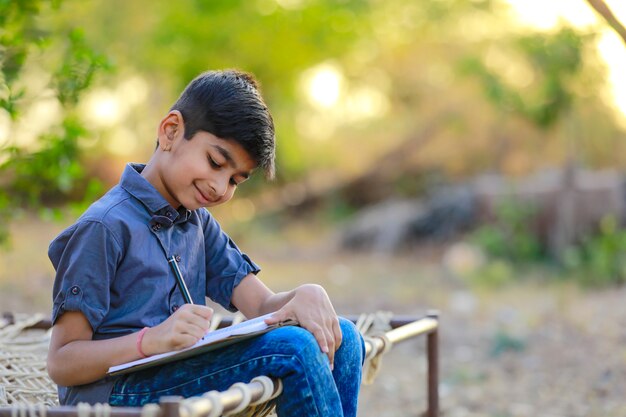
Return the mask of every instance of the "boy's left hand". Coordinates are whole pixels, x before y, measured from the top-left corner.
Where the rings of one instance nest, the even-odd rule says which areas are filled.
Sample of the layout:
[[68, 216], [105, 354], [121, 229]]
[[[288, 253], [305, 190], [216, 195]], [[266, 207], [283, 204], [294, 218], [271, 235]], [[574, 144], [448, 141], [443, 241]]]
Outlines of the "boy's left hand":
[[266, 320], [266, 323], [273, 324], [292, 319], [297, 321], [300, 326], [306, 329], [313, 334], [319, 345], [322, 351], [328, 355], [332, 370], [334, 363], [334, 354], [341, 344], [342, 340], [342, 335], [337, 315], [324, 288], [318, 285], [312, 284], [305, 284], [293, 290], [293, 297], [270, 318]]

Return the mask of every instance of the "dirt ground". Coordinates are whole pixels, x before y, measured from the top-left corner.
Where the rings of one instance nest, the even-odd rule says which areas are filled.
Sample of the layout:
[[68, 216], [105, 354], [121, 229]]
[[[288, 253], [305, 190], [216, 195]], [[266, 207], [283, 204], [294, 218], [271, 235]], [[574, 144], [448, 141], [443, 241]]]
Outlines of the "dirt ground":
[[[568, 283], [542, 283], [541, 279], [510, 284], [500, 288], [473, 287], [451, 276], [441, 266], [442, 248], [417, 248], [397, 256], [347, 253], [335, 250], [332, 244], [311, 243], [286, 245], [277, 241], [250, 241], [240, 244], [263, 268], [261, 276], [274, 290], [283, 290], [305, 282], [316, 282], [324, 285], [341, 314], [382, 311], [403, 315], [421, 316], [431, 308], [440, 311], [440, 404], [442, 415], [450, 417], [523, 417], [626, 416], [626, 302], [626, 288], [615, 288], [598, 291], [585, 290]], [[29, 221], [16, 223], [12, 251], [0, 250], [0, 311], [49, 313], [53, 272], [45, 255], [48, 242], [64, 225]], [[383, 366], [373, 385], [363, 387], [360, 399], [360, 417], [418, 416], [426, 409], [426, 379], [425, 338], [417, 338], [397, 344], [383, 359]]]

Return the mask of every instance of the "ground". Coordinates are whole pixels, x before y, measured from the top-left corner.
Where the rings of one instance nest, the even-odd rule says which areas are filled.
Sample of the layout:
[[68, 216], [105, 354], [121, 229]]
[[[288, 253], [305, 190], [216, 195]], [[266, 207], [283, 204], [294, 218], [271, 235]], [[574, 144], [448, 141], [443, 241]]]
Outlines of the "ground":
[[[357, 314], [363, 312], [390, 311], [396, 314], [419, 316], [432, 309], [440, 311], [440, 398], [442, 415], [451, 417], [600, 416], [625, 416], [626, 412], [623, 390], [626, 385], [626, 287], [591, 290], [566, 282], [550, 282], [539, 279], [515, 281], [500, 287], [476, 287], [453, 276], [440, 265], [445, 247], [418, 247], [393, 255], [354, 253], [336, 250], [331, 235], [326, 235], [326, 241], [301, 241], [300, 237], [308, 231], [296, 231], [282, 238], [248, 239], [239, 244], [264, 267], [261, 276], [273, 289], [283, 290], [305, 282], [318, 282], [326, 287], [340, 314]], [[53, 270], [45, 256], [47, 243], [64, 225], [26, 219], [14, 225], [12, 250], [0, 251], [0, 311], [49, 313]], [[417, 416], [426, 408], [425, 338], [418, 338], [397, 344], [383, 359], [383, 366], [373, 385], [363, 387], [360, 400], [360, 417]]]

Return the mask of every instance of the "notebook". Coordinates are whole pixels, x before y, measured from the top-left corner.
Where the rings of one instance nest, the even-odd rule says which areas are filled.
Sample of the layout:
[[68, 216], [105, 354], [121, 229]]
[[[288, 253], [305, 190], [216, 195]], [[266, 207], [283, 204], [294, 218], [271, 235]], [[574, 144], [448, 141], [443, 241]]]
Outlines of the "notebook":
[[270, 317], [274, 313], [270, 313], [259, 317], [241, 322], [237, 324], [207, 332], [204, 337], [192, 346], [179, 350], [158, 354], [133, 361], [110, 367], [108, 371], [108, 375], [117, 375], [140, 370], [153, 366], [160, 365], [170, 362], [179, 360], [193, 356], [253, 337], [260, 335], [276, 328], [288, 325], [296, 325], [296, 321], [290, 320], [270, 325], [266, 324], [264, 320]]

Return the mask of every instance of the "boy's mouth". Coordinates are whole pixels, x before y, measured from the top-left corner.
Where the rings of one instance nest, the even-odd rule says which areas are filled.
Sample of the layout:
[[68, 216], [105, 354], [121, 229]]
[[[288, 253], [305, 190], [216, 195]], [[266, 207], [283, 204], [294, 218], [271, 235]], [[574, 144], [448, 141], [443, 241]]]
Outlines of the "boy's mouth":
[[203, 203], [211, 203], [214, 201], [212, 200], [211, 200], [207, 194], [203, 193], [201, 189], [196, 185], [194, 183], [194, 186], [198, 192], [200, 198], [198, 199]]

